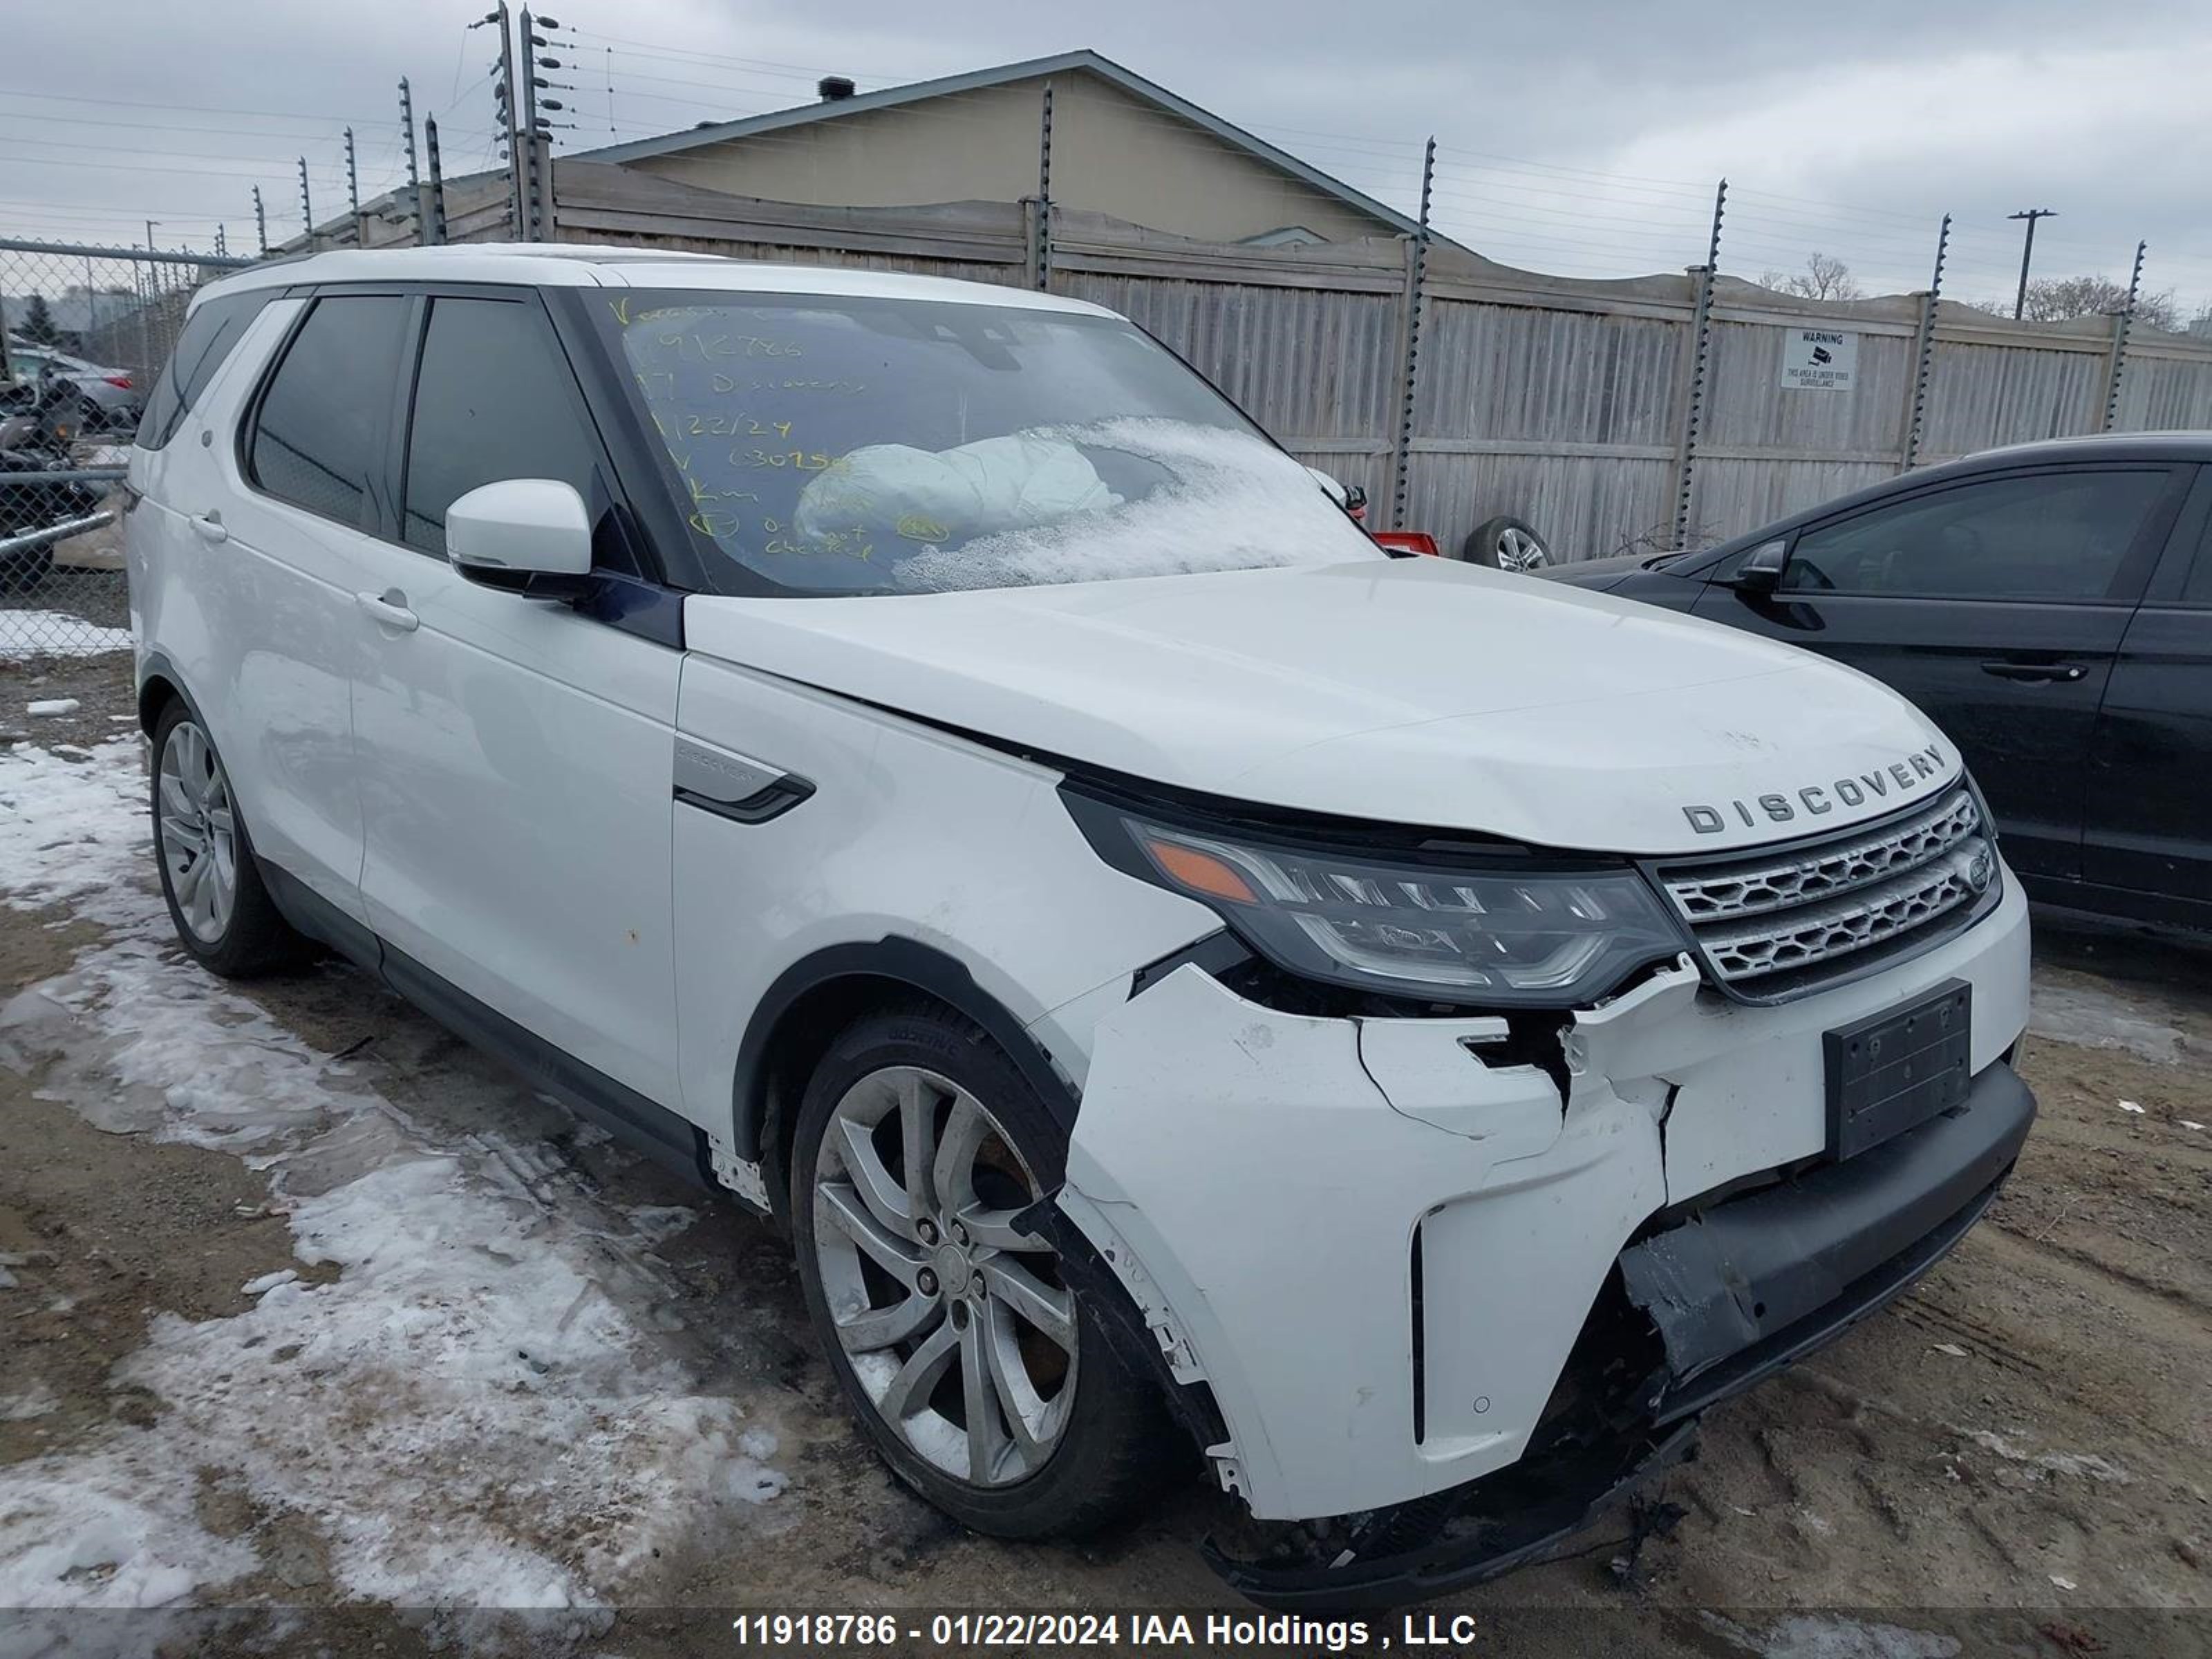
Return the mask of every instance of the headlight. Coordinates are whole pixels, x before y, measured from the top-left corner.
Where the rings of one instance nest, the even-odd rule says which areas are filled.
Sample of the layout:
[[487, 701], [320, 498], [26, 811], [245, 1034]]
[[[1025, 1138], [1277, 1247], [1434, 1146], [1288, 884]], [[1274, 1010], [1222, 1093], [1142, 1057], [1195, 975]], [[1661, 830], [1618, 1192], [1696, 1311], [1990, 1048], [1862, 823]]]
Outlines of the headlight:
[[1070, 797], [1091, 841], [1116, 866], [1208, 904], [1255, 949], [1291, 974], [1364, 989], [1429, 1000], [1495, 1005], [1561, 1006], [1604, 995], [1640, 965], [1679, 956], [1686, 947], [1679, 930], [1641, 876], [1632, 870], [1524, 860], [1492, 864], [1409, 854], [1377, 857], [1251, 838], [1242, 833], [1179, 827], [1080, 797]]

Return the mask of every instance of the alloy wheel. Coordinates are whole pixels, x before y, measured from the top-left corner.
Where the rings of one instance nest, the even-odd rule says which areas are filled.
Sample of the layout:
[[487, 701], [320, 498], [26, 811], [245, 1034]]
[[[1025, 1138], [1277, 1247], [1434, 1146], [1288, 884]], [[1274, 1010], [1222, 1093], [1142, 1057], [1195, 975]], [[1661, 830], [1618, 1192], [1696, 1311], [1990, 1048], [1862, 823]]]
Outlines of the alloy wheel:
[[185, 719], [171, 728], [158, 762], [158, 833], [161, 854], [178, 910], [195, 939], [210, 946], [220, 942], [229, 925], [236, 901], [238, 878], [234, 809], [224, 772], [206, 735], [194, 721]]
[[1520, 529], [1509, 527], [1500, 532], [1497, 544], [1498, 568], [1507, 571], [1528, 572], [1543, 568], [1549, 564], [1547, 551], [1536, 538]]
[[980, 1488], [1009, 1486], [1041, 1470], [1065, 1433], [1076, 1389], [1077, 1314], [1052, 1248], [1015, 1221], [1043, 1193], [998, 1121], [974, 1095], [943, 1076], [917, 1066], [884, 1067], [859, 1079], [837, 1103], [824, 1129], [813, 1176], [813, 1247], [836, 1337], [862, 1389], [884, 1422], [934, 1468]]

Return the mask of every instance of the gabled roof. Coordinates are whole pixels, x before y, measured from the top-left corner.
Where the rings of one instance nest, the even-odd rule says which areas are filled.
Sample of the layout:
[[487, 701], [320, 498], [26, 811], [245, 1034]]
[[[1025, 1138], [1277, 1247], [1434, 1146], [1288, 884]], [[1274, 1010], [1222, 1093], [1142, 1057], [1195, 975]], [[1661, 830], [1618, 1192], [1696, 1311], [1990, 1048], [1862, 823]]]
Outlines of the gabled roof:
[[1055, 74], [1084, 71], [1098, 76], [1137, 98], [1207, 131], [1225, 143], [1406, 234], [1418, 234], [1417, 222], [1093, 51], [1085, 49], [799, 106], [578, 153], [575, 159], [616, 164], [676, 153], [745, 137]]

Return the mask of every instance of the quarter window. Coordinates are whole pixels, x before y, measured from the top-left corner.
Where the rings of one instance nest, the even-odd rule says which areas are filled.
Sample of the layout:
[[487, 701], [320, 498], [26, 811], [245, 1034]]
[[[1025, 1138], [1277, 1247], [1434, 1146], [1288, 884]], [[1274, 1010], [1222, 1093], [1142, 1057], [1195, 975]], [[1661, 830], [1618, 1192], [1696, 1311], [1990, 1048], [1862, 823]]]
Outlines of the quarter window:
[[2166, 487], [2168, 475], [2161, 470], [2096, 470], [2016, 476], [1959, 486], [1863, 514], [1800, 535], [1784, 573], [1780, 590], [1885, 596], [2079, 602], [2103, 599], [2112, 592], [2124, 560]]
[[404, 538], [410, 546], [442, 556], [447, 510], [456, 498], [483, 484], [518, 478], [549, 478], [576, 488], [600, 529], [601, 562], [607, 562], [609, 492], [599, 476], [599, 448], [580, 406], [580, 397], [561, 348], [532, 305], [508, 300], [441, 297], [433, 301], [416, 382], [406, 473]]
[[2209, 523], [2197, 551], [2191, 568], [2184, 586], [2181, 600], [2185, 605], [2212, 607], [2212, 523]]
[[392, 296], [335, 295], [319, 300], [289, 348], [263, 398], [252, 445], [251, 465], [254, 483], [272, 495], [342, 523], [373, 530], [377, 518], [372, 483], [382, 464], [383, 441], [396, 368], [402, 349], [405, 301]]
[[275, 290], [264, 289], [207, 300], [191, 313], [145, 407], [135, 439], [137, 447], [155, 451], [164, 447]]

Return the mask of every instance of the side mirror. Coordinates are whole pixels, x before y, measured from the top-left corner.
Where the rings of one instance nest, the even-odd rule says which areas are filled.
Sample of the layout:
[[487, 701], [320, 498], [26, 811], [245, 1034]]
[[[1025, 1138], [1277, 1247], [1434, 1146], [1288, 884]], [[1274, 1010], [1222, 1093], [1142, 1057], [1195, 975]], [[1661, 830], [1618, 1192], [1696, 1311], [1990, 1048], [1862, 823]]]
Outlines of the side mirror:
[[1755, 594], [1769, 594], [1778, 589], [1787, 562], [1788, 544], [1786, 538], [1778, 538], [1755, 546], [1737, 564], [1730, 583], [1739, 592]]
[[579, 492], [568, 483], [549, 479], [523, 477], [485, 484], [460, 495], [448, 507], [445, 524], [447, 560], [462, 576], [479, 584], [540, 599], [566, 600], [584, 595], [592, 586], [592, 531], [588, 512]]

